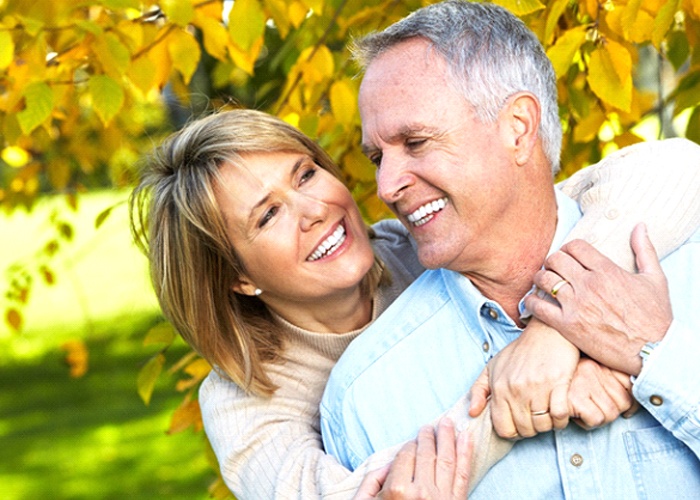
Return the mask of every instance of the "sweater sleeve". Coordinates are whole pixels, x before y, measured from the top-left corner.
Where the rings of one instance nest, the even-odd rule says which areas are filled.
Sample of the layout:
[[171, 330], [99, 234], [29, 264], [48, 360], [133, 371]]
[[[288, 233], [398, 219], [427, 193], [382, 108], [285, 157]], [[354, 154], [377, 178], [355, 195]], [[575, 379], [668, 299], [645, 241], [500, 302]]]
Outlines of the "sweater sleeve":
[[619, 150], [608, 156], [600, 162], [578, 172], [558, 185], [565, 194], [578, 202], [583, 213], [583, 217], [569, 235], [569, 240], [580, 238], [586, 240], [622, 267], [631, 271], [635, 269], [635, 259], [629, 243], [631, 231], [638, 222], [645, 222], [651, 239], [661, 259], [689, 238], [700, 225], [700, 146], [688, 140], [676, 138], [665, 140], [639, 143]]

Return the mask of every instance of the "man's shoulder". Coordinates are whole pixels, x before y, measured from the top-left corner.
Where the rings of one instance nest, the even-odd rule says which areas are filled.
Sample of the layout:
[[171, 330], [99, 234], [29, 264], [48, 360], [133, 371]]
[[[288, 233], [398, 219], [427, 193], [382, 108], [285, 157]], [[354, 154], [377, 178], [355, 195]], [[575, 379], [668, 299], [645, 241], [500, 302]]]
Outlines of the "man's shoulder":
[[444, 282], [443, 270], [427, 270], [414, 282], [361, 334], [351, 343], [341, 357], [331, 373], [329, 384], [334, 386], [336, 390], [348, 387], [362, 372], [375, 363], [396, 345], [409, 336], [419, 327], [427, 322], [448, 302], [450, 297]]

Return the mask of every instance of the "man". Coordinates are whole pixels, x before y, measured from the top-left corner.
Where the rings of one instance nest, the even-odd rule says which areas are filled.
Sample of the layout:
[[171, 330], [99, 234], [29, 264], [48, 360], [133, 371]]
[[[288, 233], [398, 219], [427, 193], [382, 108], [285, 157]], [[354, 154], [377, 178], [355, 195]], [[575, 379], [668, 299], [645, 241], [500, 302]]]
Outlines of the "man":
[[[580, 216], [577, 204], [554, 189], [551, 176], [557, 171], [561, 138], [553, 70], [535, 36], [507, 11], [491, 5], [450, 1], [429, 6], [365, 41], [366, 69], [360, 93], [364, 148], [377, 167], [378, 193], [415, 237], [421, 262], [430, 269], [351, 345], [332, 373], [322, 404], [322, 424], [326, 449], [351, 468], [372, 452], [414, 437], [419, 427], [450, 407], [473, 383], [489, 360], [513, 341], [521, 342], [527, 306], [590, 356], [633, 377], [635, 396], [643, 407], [631, 417], [591, 431], [574, 426], [521, 441], [477, 485], [472, 498], [692, 498], [700, 491], [700, 381], [694, 361], [700, 350], [700, 233], [696, 233], [659, 265], [642, 227], [631, 238], [640, 273], [628, 274], [587, 245], [577, 241], [556, 252]], [[515, 402], [500, 427], [524, 436], [552, 428], [554, 396]], [[530, 293], [533, 283], [550, 294], [549, 302]], [[548, 353], [550, 347], [528, 341], [526, 347]]]

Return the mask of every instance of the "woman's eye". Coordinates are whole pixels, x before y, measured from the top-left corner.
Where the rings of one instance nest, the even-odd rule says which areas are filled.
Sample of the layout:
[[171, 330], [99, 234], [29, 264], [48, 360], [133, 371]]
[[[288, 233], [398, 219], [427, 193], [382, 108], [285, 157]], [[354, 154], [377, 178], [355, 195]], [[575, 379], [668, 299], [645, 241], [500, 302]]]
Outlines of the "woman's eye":
[[305, 182], [312, 178], [316, 173], [317, 168], [309, 168], [308, 170], [304, 171], [300, 179], [301, 183]]
[[258, 227], [261, 228], [267, 224], [274, 216], [277, 212], [278, 211], [277, 207], [273, 207], [268, 210], [265, 213], [261, 219], [259, 223]]

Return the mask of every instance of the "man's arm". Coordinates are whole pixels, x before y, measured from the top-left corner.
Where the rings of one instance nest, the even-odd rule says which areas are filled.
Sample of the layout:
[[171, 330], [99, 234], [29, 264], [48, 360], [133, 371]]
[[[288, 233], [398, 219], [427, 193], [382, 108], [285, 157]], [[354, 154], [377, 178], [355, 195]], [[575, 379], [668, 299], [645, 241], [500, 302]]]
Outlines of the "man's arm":
[[[560, 186], [565, 193], [579, 202], [583, 217], [569, 235], [569, 239], [585, 238], [629, 271], [634, 271], [634, 260], [627, 237], [638, 221], [646, 221], [654, 230], [652, 236], [659, 246], [662, 255], [666, 255], [688, 238], [700, 224], [700, 146], [682, 138], [648, 143], [642, 143], [619, 150], [595, 165], [578, 172]], [[569, 416], [578, 416], [578, 411], [572, 407], [572, 400], [590, 400], [587, 395], [570, 397], [568, 387], [576, 372], [577, 350], [553, 331], [533, 321], [520, 337], [493, 359], [474, 388], [472, 415], [478, 414], [484, 406], [486, 396], [492, 392], [494, 423], [501, 436], [528, 436], [567, 425]], [[592, 427], [602, 413], [607, 423], [626, 410], [625, 405], [617, 406], [617, 414], [609, 403], [600, 405], [601, 411], [582, 424]], [[608, 401], [621, 402], [618, 381], [612, 376], [610, 390], [617, 391], [617, 397], [611, 396]], [[532, 411], [549, 410], [548, 414], [532, 416]]]

